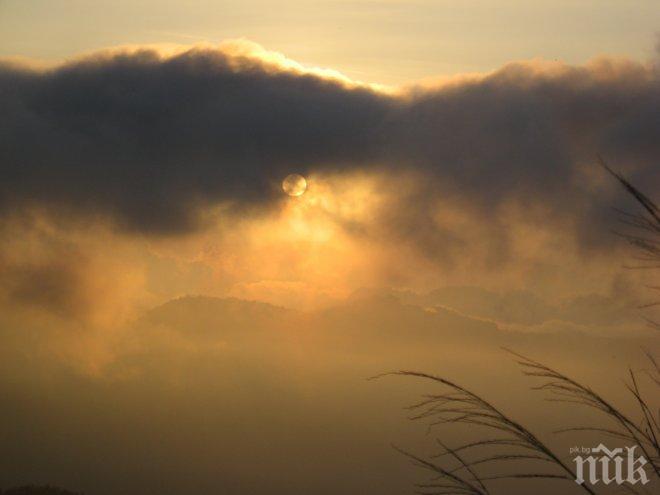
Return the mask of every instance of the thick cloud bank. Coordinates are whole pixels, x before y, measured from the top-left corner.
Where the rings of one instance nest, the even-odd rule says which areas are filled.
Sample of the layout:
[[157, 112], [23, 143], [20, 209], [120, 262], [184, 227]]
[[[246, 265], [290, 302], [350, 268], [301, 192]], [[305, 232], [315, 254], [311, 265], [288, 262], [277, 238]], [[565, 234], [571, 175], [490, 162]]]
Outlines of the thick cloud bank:
[[[602, 60], [580, 67], [531, 63], [512, 64], [488, 76], [428, 89], [387, 93], [279, 65], [271, 61], [225, 49], [193, 49], [167, 58], [149, 50], [91, 56], [44, 71], [0, 64], [0, 166], [3, 179], [0, 185], [0, 207], [3, 213], [40, 205], [65, 215], [103, 217], [130, 231], [174, 234], [200, 228], [200, 212], [212, 204], [251, 209], [282, 198], [277, 185], [288, 172], [318, 173], [371, 168], [392, 172], [413, 172], [423, 178], [424, 187], [387, 219], [395, 227], [420, 219], [440, 184], [486, 215], [492, 215], [504, 201], [549, 203], [558, 212], [602, 207], [582, 169], [592, 167], [599, 153], [647, 186], [658, 185], [657, 165], [660, 160], [660, 80], [657, 67], [625, 61]], [[589, 211], [581, 213], [586, 225], [593, 220]]]

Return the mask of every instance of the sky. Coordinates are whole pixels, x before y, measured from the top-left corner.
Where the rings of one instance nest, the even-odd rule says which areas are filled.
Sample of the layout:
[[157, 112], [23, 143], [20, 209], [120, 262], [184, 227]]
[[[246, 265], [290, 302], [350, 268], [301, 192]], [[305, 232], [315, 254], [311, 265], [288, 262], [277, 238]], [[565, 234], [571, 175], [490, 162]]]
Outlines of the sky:
[[538, 58], [581, 64], [598, 54], [622, 55], [638, 59], [651, 58], [660, 15], [658, 3], [652, 0], [521, 1], [517, 0], [424, 0], [402, 1], [287, 0], [275, 3], [262, 0], [199, 1], [180, 2], [173, 0], [108, 1], [62, 0], [3, 0], [0, 4], [0, 55], [30, 57], [48, 60], [60, 60], [79, 53], [123, 44], [220, 42], [227, 39], [246, 38], [303, 63], [336, 69], [357, 80], [395, 85], [430, 77], [494, 70], [512, 60]]
[[[565, 404], [549, 408], [504, 348], [510, 348], [562, 369], [637, 414], [622, 382], [631, 367], [642, 375], [658, 345], [654, 294], [658, 276], [625, 238], [637, 228], [628, 221], [643, 210], [600, 160], [654, 199], [659, 188], [660, 61], [657, 40], [658, 2], [369, 1], [359, 2], [0, 2], [0, 397], [0, 488], [33, 483], [58, 485], [90, 495], [188, 494], [407, 493], [423, 475], [390, 447], [392, 443], [429, 455], [437, 447], [425, 424], [407, 422], [404, 408], [428, 393], [429, 386], [402, 378], [366, 379], [390, 371], [410, 368], [449, 377], [481, 393], [539, 432], [565, 458], [571, 446], [601, 441], [597, 435], [553, 437], [551, 432], [567, 425], [602, 424], [599, 414]], [[558, 493], [555, 485], [502, 484], [502, 493]], [[450, 428], [442, 431], [453, 445], [476, 432]]]

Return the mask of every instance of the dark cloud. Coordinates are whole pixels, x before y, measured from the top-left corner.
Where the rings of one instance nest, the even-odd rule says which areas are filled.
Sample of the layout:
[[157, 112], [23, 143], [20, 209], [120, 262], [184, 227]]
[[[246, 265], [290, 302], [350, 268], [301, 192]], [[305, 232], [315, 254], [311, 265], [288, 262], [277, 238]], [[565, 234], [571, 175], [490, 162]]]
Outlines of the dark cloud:
[[60, 314], [69, 316], [76, 315], [86, 307], [85, 294], [81, 289], [83, 278], [76, 266], [62, 261], [56, 261], [49, 264], [43, 264], [31, 266], [0, 266], [0, 273], [3, 279], [2, 288], [3, 296], [9, 304], [14, 305], [18, 304], [42, 308]]
[[381, 122], [390, 105], [386, 99], [366, 90], [347, 90], [338, 83], [282, 71], [274, 72], [253, 59], [232, 60], [220, 51], [193, 51], [162, 61], [155, 52], [146, 51], [103, 58], [91, 58], [44, 73], [19, 71], [5, 66], [0, 73], [0, 106], [4, 115], [1, 132], [0, 158], [4, 177], [1, 194], [5, 208], [32, 202], [62, 205], [79, 212], [109, 215], [127, 228], [150, 232], [171, 232], [195, 228], [198, 206], [226, 201], [243, 205], [272, 200], [277, 189], [272, 186], [291, 170], [302, 171], [331, 162], [358, 162], [369, 156], [368, 145], [375, 124]]
[[473, 213], [479, 225], [489, 230], [483, 239], [490, 244], [491, 264], [500, 264], [510, 253], [510, 241], [500, 207], [514, 202], [529, 210], [529, 221], [539, 226], [571, 231], [582, 250], [589, 251], [611, 244], [614, 239], [610, 234], [612, 206], [622, 206], [624, 199], [609, 187], [595, 188], [591, 176], [598, 173], [597, 158], [600, 154], [652, 194], [659, 185], [660, 142], [655, 136], [660, 128], [660, 80], [655, 68], [630, 62], [602, 59], [584, 67], [522, 63], [510, 64], [486, 78], [422, 93], [401, 107], [388, 130], [387, 155], [400, 164], [420, 170], [433, 181], [425, 182], [413, 201], [397, 206], [392, 223], [427, 232], [415, 238], [425, 250], [446, 255], [447, 247], [456, 242], [456, 236], [438, 229], [428, 214], [437, 198], [448, 196]]
[[[485, 78], [395, 96], [273, 66], [257, 59], [209, 49], [196, 49], [166, 59], [151, 51], [89, 57], [43, 72], [6, 65], [0, 68], [0, 164], [3, 180], [0, 186], [0, 204], [4, 212], [37, 204], [84, 216], [97, 215], [114, 220], [122, 228], [149, 233], [178, 233], [200, 228], [200, 212], [208, 205], [223, 203], [240, 208], [260, 207], [282, 197], [276, 185], [290, 171], [305, 173], [378, 167], [391, 172], [412, 170], [425, 179], [423, 189], [387, 216], [387, 221], [397, 233], [397, 226], [415, 225], [417, 232], [434, 228], [427, 210], [441, 187], [481, 216], [494, 220], [503, 201], [549, 205], [553, 211], [577, 218], [585, 245], [595, 242], [593, 231], [605, 204], [611, 205], [611, 199], [596, 195], [578, 174], [579, 166], [595, 162], [598, 152], [631, 174], [632, 179], [649, 187], [658, 185], [657, 163], [660, 156], [660, 80], [656, 68], [625, 61], [602, 61], [583, 67], [512, 64]], [[420, 242], [432, 250], [446, 241], [447, 236], [426, 233]]]

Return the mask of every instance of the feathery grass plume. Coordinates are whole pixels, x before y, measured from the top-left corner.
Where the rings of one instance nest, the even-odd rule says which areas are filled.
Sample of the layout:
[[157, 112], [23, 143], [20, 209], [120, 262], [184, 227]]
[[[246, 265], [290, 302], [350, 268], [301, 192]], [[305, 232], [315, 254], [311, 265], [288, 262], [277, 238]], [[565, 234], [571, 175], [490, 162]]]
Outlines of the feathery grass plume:
[[[562, 429], [557, 433], [581, 431], [589, 431], [603, 433], [624, 440], [629, 443], [640, 447], [653, 469], [656, 476], [660, 479], [660, 445], [658, 441], [660, 434], [659, 424], [660, 418], [656, 418], [648, 400], [644, 398], [640, 390], [636, 374], [629, 368], [629, 372], [631, 381], [626, 386], [632, 396], [632, 402], [638, 407], [641, 420], [637, 421], [632, 420], [617, 407], [596, 392], [565, 375], [549, 367], [513, 351], [506, 350], [515, 356], [525, 375], [544, 379], [544, 383], [532, 389], [550, 392], [553, 397], [548, 400], [580, 404], [598, 410], [613, 422], [613, 428], [589, 427], [571, 427]], [[657, 386], [660, 379], [660, 375], [655, 359], [648, 353], [650, 361], [655, 365], [653, 369], [647, 372]]]
[[[421, 494], [470, 494], [489, 495], [488, 482], [505, 479], [554, 479], [575, 481], [575, 474], [549, 447], [522, 424], [514, 420], [480, 396], [453, 382], [441, 377], [413, 371], [399, 371], [388, 375], [407, 376], [431, 380], [449, 389], [447, 393], [425, 395], [422, 401], [406, 408], [412, 412], [410, 420], [430, 420], [429, 428], [442, 424], [462, 425], [481, 427], [497, 433], [497, 437], [487, 437], [451, 448], [438, 441], [443, 451], [426, 459], [396, 448], [417, 465], [438, 475], [432, 482], [418, 485]], [[659, 427], [660, 419], [655, 417], [653, 407], [641, 392], [637, 374], [630, 369], [630, 382], [626, 385], [640, 414], [640, 421], [632, 420], [616, 406], [588, 387], [565, 375], [539, 362], [507, 349], [516, 359], [525, 375], [545, 379], [544, 384], [532, 388], [552, 393], [551, 401], [574, 403], [593, 408], [603, 413], [614, 425], [610, 427], [589, 426], [564, 428], [555, 433], [587, 431], [600, 433], [623, 440], [629, 444], [639, 446], [650, 465], [656, 478], [660, 481], [660, 431]], [[541, 472], [523, 471], [503, 471], [501, 465], [506, 461], [538, 461], [544, 468]], [[654, 357], [647, 353], [652, 369], [644, 370], [655, 386], [660, 385], [660, 370]], [[495, 465], [497, 475], [480, 475], [481, 468]], [[597, 493], [591, 487], [581, 483], [581, 489], [591, 494]], [[446, 461], [447, 457], [459, 461], [452, 467]], [[640, 493], [631, 486], [624, 486], [630, 493]], [[487, 452], [475, 457], [480, 452]]]
[[[449, 392], [424, 396], [424, 400], [407, 408], [413, 413], [410, 420], [431, 420], [429, 428], [442, 424], [463, 425], [482, 428], [496, 433], [497, 437], [487, 437], [451, 448], [438, 441], [443, 451], [429, 458], [423, 458], [397, 448], [401, 452], [420, 466], [436, 475], [431, 482], [417, 485], [421, 494], [467, 494], [490, 495], [489, 486], [491, 481], [504, 479], [575, 480], [575, 473], [548, 447], [522, 424], [515, 421], [480, 396], [453, 382], [441, 377], [414, 371], [400, 371], [389, 374], [427, 379], [445, 387]], [[631, 419], [619, 408], [585, 385], [543, 364], [512, 351], [506, 350], [515, 356], [525, 375], [544, 379], [544, 384], [533, 388], [550, 392], [552, 401], [575, 403], [589, 407], [601, 412], [614, 424], [609, 428], [592, 426], [564, 428], [558, 432], [592, 431], [612, 436], [638, 446], [651, 466], [656, 477], [660, 479], [660, 428], [660, 410], [650, 404], [641, 391], [637, 374], [629, 368], [630, 381], [626, 386], [641, 418], [638, 423]], [[622, 175], [612, 169], [599, 157], [601, 164], [643, 208], [643, 212], [635, 214], [619, 211], [622, 222], [633, 231], [618, 233], [640, 252], [636, 259], [644, 264], [633, 268], [660, 268], [660, 208], [649, 198], [635, 187]], [[523, 471], [506, 472], [500, 467], [507, 461], [527, 461], [538, 462], [546, 469], [541, 472]], [[654, 386], [660, 387], [660, 367], [652, 353], [645, 352], [652, 368], [644, 371]], [[624, 484], [621, 488], [633, 493], [647, 493], [643, 487], [635, 488]], [[496, 475], [481, 475], [482, 467], [496, 466]], [[595, 491], [584, 483], [579, 488], [593, 495]], [[660, 329], [660, 323], [649, 320], [650, 324]], [[647, 304], [640, 307], [656, 306], [659, 302]], [[454, 460], [453, 467], [447, 462], [448, 458]], [[660, 287], [651, 286], [657, 291]]]
[[[443, 450], [427, 460], [397, 448], [418, 465], [436, 474], [436, 479], [429, 483], [418, 485], [421, 494], [469, 494], [490, 495], [488, 482], [507, 479], [558, 479], [574, 483], [575, 473], [543, 442], [522, 424], [514, 420], [482, 397], [458, 384], [441, 377], [413, 371], [399, 371], [388, 375], [408, 376], [430, 380], [445, 387], [449, 392], [424, 396], [422, 401], [407, 408], [412, 412], [411, 420], [431, 420], [429, 427], [444, 424], [475, 426], [490, 430], [498, 435], [495, 439], [490, 437], [450, 448], [439, 442]], [[501, 471], [498, 466], [511, 461], [531, 461], [540, 463], [539, 472]], [[497, 466], [497, 475], [479, 474], [483, 467]], [[459, 463], [453, 467], [444, 462], [448, 455]], [[581, 488], [589, 494], [596, 495], [591, 488], [583, 484]], [[485, 450], [489, 453], [475, 458], [473, 453]]]
[[[627, 267], [633, 269], [660, 269], [660, 209], [654, 201], [632, 184], [620, 173], [614, 170], [599, 156], [599, 162], [602, 167], [617, 180], [642, 208], [642, 212], [632, 213], [620, 210], [616, 210], [619, 215], [619, 220], [627, 229], [623, 232], [615, 232], [636, 249], [637, 253], [633, 258], [638, 264]], [[660, 301], [653, 301], [640, 305], [640, 310], [660, 305]], [[646, 319], [650, 326], [660, 330], [660, 322]], [[660, 286], [654, 285], [647, 287], [655, 291], [660, 291]]]

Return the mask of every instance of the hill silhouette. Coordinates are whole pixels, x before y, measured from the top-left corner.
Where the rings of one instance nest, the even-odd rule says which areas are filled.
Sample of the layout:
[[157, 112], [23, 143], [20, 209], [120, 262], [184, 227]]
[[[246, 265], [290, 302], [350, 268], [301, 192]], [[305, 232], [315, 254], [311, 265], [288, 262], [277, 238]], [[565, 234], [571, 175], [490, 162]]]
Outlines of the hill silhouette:
[[0, 489], [0, 495], [83, 495], [79, 492], [74, 492], [64, 489], [48, 485], [43, 486], [29, 485], [16, 487], [4, 490]]
[[295, 312], [266, 303], [232, 298], [225, 298], [205, 296], [184, 296], [169, 301], [149, 311], [143, 318], [143, 322], [153, 325], [163, 325], [187, 334], [194, 334], [200, 336], [207, 334], [221, 335], [234, 334], [252, 334], [265, 328], [270, 328], [273, 322], [280, 320]]

